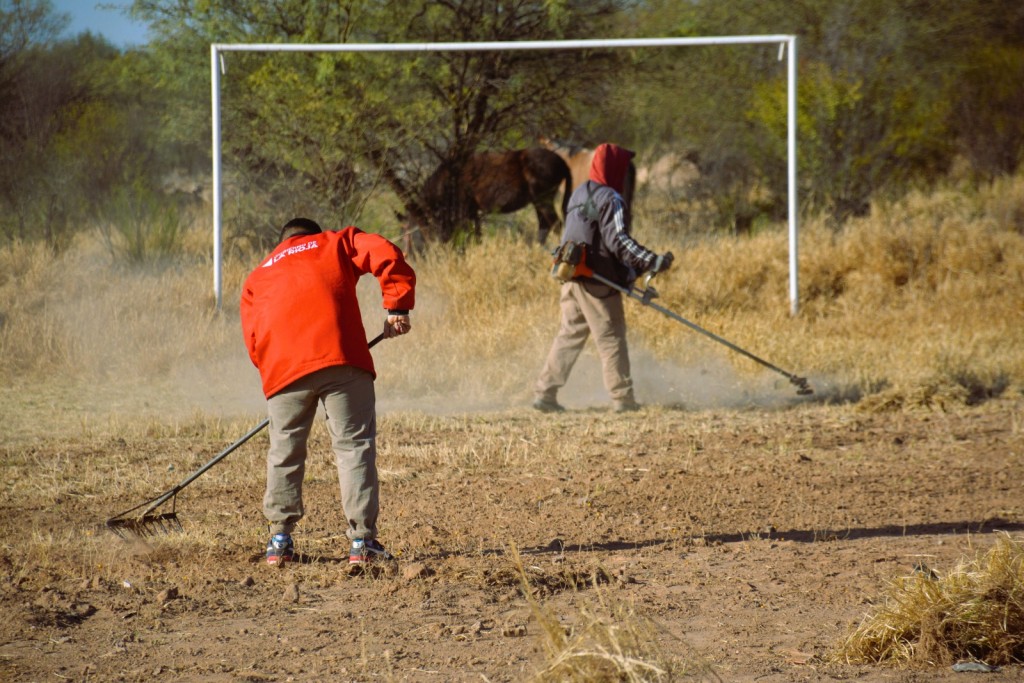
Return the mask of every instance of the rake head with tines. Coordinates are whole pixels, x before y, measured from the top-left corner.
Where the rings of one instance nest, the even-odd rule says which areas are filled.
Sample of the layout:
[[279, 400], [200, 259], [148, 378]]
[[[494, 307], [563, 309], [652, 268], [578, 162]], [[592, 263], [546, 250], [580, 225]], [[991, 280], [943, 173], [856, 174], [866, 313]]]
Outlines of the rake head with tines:
[[149, 536], [182, 531], [182, 527], [175, 512], [152, 515], [144, 515], [140, 517], [131, 519], [109, 519], [106, 524], [107, 528], [120, 537], [125, 538], [132, 536]]
[[[106, 527], [119, 536], [124, 537], [129, 535], [148, 536], [182, 531], [182, 526], [175, 513], [176, 494], [262, 430], [269, 424], [269, 419], [265, 419], [240, 439], [231, 445], [179, 484], [155, 498], [146, 501], [107, 520]], [[170, 501], [171, 512], [157, 513], [153, 511]], [[132, 516], [136, 511], [141, 509], [142, 513]]]
[[[182, 531], [182, 526], [174, 509], [174, 499], [172, 495], [172, 511], [156, 514], [150, 511], [165, 501], [158, 498], [144, 503], [107, 520], [106, 527], [115, 534], [123, 538], [131, 536], [145, 537]], [[129, 517], [131, 513], [147, 504], [151, 506], [139, 516]]]

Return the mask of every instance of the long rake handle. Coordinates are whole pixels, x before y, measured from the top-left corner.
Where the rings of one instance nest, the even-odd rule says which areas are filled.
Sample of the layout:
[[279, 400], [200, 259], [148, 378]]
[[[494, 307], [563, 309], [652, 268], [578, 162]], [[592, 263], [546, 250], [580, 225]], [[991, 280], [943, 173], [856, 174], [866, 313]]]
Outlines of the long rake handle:
[[269, 425], [269, 418], [266, 418], [242, 437], [224, 450], [180, 483], [152, 502], [141, 514], [145, 516], [174, 496], [184, 488], [210, 469]]
[[642, 293], [637, 289], [623, 287], [596, 273], [590, 273], [588, 276], [629, 296], [644, 305], [650, 307], [697, 332], [704, 335], [717, 342], [771, 370], [784, 376], [802, 392], [810, 393], [811, 391], [806, 378], [790, 373], [757, 356], [729, 341], [709, 331], [673, 312], [651, 301], [650, 296]]
[[[193, 473], [187, 478], [154, 500], [145, 502], [118, 515], [111, 519], [117, 519], [147, 505], [139, 516], [144, 517], [174, 497], [182, 490], [269, 425], [269, 418], [266, 418], [242, 437], [233, 443], [208, 462]], [[370, 349], [384, 338], [384, 334], [382, 333], [367, 343]]]

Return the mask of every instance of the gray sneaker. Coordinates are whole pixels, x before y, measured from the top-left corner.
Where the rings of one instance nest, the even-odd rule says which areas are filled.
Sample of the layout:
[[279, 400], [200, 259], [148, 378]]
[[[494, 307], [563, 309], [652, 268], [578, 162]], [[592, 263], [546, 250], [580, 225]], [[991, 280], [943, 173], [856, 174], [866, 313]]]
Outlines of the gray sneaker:
[[557, 413], [564, 412], [565, 408], [554, 399], [542, 398], [538, 398], [533, 402], [532, 406], [534, 409], [544, 413]]
[[632, 412], [640, 410], [642, 406], [633, 399], [628, 399], [620, 402], [616, 402], [614, 406], [614, 411], [617, 413], [621, 413]]

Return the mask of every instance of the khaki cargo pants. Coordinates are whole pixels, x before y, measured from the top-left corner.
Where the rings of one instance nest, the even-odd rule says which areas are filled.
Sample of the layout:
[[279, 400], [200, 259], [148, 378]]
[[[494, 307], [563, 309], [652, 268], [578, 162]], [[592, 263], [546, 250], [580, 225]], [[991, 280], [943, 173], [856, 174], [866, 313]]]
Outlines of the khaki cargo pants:
[[558, 391], [567, 382], [571, 371], [590, 334], [593, 335], [602, 366], [604, 385], [615, 404], [631, 403], [634, 399], [626, 337], [626, 325], [622, 296], [618, 291], [600, 283], [574, 281], [562, 284], [560, 299], [561, 321], [559, 330], [534, 389], [536, 398], [554, 401]]
[[333, 366], [314, 372], [294, 382], [268, 400], [270, 447], [267, 462], [267, 483], [263, 506], [272, 533], [290, 533], [304, 514], [302, 488], [307, 454], [307, 442], [318, 406], [321, 402], [325, 412], [338, 472], [343, 509], [348, 523], [347, 534], [349, 538], [376, 538], [379, 507], [379, 485], [376, 464], [376, 432], [374, 384], [372, 375], [364, 370], [349, 366]]

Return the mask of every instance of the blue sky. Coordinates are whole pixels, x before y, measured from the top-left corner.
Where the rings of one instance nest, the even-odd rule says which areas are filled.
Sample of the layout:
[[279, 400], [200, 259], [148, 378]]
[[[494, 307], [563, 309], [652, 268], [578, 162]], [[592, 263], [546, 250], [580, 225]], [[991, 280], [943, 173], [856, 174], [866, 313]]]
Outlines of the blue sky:
[[105, 9], [111, 6], [126, 8], [131, 5], [131, 0], [51, 0], [55, 13], [70, 15], [70, 23], [65, 33], [65, 37], [72, 37], [86, 31], [101, 35], [113, 45], [120, 48], [127, 48], [148, 42], [146, 24], [129, 20], [121, 9]]

